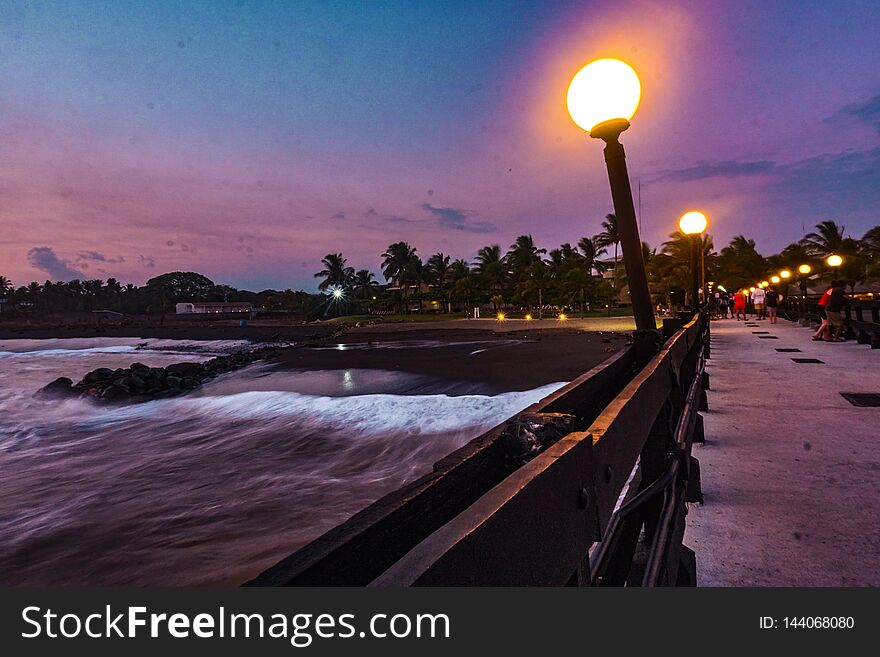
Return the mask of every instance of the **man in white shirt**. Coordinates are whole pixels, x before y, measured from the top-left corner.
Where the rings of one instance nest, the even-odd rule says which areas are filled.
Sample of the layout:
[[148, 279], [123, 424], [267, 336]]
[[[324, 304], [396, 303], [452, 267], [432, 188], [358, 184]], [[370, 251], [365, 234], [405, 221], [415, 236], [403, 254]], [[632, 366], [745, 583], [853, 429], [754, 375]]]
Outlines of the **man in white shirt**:
[[757, 319], [765, 319], [764, 311], [765, 296], [765, 292], [763, 288], [757, 287], [752, 295], [752, 299], [756, 314]]

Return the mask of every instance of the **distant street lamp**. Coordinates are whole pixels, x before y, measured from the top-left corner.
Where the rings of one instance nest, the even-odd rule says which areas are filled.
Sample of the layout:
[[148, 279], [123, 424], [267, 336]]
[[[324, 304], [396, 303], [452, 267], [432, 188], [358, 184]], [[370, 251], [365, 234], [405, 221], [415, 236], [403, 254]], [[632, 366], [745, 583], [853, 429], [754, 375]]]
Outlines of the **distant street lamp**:
[[792, 273], [788, 270], [781, 270], [779, 274], [780, 277], [785, 280], [790, 278]]
[[830, 268], [836, 268], [840, 267], [843, 263], [843, 259], [841, 256], [834, 254], [827, 256], [826, 263]]
[[781, 280], [779, 276], [773, 275], [770, 280], [774, 285], [779, 283], [780, 281]]
[[623, 146], [619, 143], [619, 135], [631, 126], [629, 121], [635, 113], [640, 101], [641, 85], [638, 76], [628, 64], [616, 59], [599, 59], [588, 64], [575, 74], [569, 86], [567, 97], [568, 110], [572, 120], [592, 137], [601, 139], [606, 143], [604, 153], [623, 255], [636, 327], [640, 330], [656, 330], [656, 323], [649, 291]]
[[698, 253], [702, 255], [703, 247], [701, 235], [706, 230], [708, 223], [706, 216], [700, 211], [690, 211], [683, 214], [679, 220], [679, 227], [682, 233], [690, 237], [691, 283], [692, 310], [696, 311], [699, 306], [699, 296], [698, 291], [701, 287], [702, 281], [700, 270], [702, 269]]

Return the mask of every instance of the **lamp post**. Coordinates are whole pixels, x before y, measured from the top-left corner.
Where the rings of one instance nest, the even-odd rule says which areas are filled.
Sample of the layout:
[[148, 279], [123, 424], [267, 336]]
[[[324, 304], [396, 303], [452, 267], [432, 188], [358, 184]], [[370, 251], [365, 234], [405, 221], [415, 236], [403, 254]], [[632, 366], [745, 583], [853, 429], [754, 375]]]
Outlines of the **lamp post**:
[[688, 211], [679, 218], [679, 227], [682, 233], [690, 237], [691, 287], [692, 310], [696, 312], [699, 306], [699, 290], [702, 286], [700, 260], [699, 255], [703, 252], [702, 234], [706, 229], [708, 222], [706, 217], [701, 211]]
[[801, 292], [800, 317], [803, 319], [806, 313], [806, 304], [807, 284], [808, 276], [811, 272], [811, 266], [808, 264], [801, 264], [798, 268], [800, 288]]
[[602, 139], [605, 143], [604, 154], [619, 233], [636, 327], [640, 330], [656, 330], [656, 324], [649, 290], [623, 146], [619, 143], [619, 135], [631, 126], [629, 122], [639, 105], [641, 93], [640, 81], [634, 70], [623, 61], [612, 59], [601, 59], [592, 62], [581, 69], [572, 79], [567, 94], [568, 111], [573, 121], [593, 138]]
[[830, 254], [826, 259], [826, 264], [834, 270], [840, 267], [843, 263], [843, 259], [840, 255], [834, 254]]

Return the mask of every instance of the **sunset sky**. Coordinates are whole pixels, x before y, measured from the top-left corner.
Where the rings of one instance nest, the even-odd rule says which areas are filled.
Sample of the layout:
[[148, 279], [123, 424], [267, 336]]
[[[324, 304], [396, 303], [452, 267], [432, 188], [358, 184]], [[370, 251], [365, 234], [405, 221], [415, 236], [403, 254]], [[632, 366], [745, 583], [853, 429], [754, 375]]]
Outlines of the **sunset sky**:
[[738, 233], [754, 237], [765, 255], [777, 251], [821, 220], [834, 219], [858, 238], [880, 219], [880, 3], [874, 1], [510, 2], [6, 2], [0, 3], [0, 272], [19, 286], [33, 280], [113, 277], [136, 284], [170, 270], [193, 270], [241, 288], [313, 288], [322, 255], [340, 250], [353, 266], [379, 272], [380, 255], [391, 241], [409, 240], [424, 258], [437, 251], [471, 259], [480, 246], [497, 242], [505, 249], [523, 232], [548, 249], [598, 232], [604, 215], [613, 210], [600, 146], [572, 123], [565, 110], [566, 85], [577, 70], [596, 57], [617, 57], [630, 63], [642, 78], [642, 103], [624, 139], [634, 191], [641, 180], [642, 237], [656, 247], [674, 227], [680, 212], [697, 207], [706, 212], [718, 248]]

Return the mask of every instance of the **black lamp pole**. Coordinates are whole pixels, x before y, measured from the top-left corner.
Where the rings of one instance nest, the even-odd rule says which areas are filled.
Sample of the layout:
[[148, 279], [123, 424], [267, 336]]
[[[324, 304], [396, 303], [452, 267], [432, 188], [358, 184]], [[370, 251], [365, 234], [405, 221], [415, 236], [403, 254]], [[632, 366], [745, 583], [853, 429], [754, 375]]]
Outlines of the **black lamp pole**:
[[690, 235], [691, 267], [692, 278], [691, 285], [691, 298], [692, 312], [696, 312], [699, 307], [700, 271], [700, 265], [698, 253], [698, 244], [700, 241], [700, 234]]
[[621, 119], [604, 122], [592, 128], [590, 132], [591, 137], [602, 139], [606, 144], [604, 152], [615, 213], [618, 220], [618, 227], [629, 289], [637, 330], [656, 330], [656, 322], [650, 296], [630, 184], [626, 165], [624, 149], [618, 138], [621, 133], [629, 127], [629, 121]]

